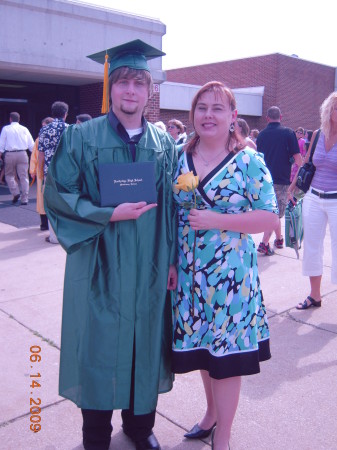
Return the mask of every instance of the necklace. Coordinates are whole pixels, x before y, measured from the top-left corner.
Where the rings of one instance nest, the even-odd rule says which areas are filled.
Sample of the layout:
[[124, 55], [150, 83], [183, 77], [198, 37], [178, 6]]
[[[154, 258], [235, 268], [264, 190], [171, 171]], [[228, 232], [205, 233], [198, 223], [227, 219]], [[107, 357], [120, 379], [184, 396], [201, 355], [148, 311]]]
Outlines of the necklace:
[[200, 150], [199, 148], [197, 152], [200, 156], [203, 162], [203, 165], [207, 167], [211, 163], [218, 158], [218, 156], [222, 154], [224, 151], [224, 149], [220, 149], [222, 150], [216, 154], [213, 158], [209, 160], [205, 159]]

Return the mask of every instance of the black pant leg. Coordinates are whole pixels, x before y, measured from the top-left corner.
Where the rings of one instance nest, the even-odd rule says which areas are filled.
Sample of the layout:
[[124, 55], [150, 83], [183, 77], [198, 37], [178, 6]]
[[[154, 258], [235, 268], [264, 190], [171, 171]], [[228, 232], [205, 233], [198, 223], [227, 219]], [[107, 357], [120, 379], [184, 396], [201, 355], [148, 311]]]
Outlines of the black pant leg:
[[40, 214], [40, 219], [41, 225], [40, 225], [43, 229], [47, 230], [48, 228], [48, 219], [46, 215], [47, 214]]
[[151, 413], [142, 415], [134, 415], [134, 387], [135, 365], [135, 347], [134, 345], [133, 354], [133, 358], [131, 378], [130, 401], [130, 407], [126, 410], [122, 410], [121, 414], [123, 423], [123, 430], [125, 434], [129, 436], [132, 440], [136, 441], [144, 439], [151, 435], [155, 422], [155, 415], [156, 411], [152, 411]]
[[81, 409], [83, 418], [83, 445], [85, 450], [108, 450], [110, 445], [112, 429], [111, 421], [113, 410], [101, 410]]
[[128, 435], [132, 440], [136, 441], [144, 439], [151, 435], [155, 422], [155, 415], [156, 411], [143, 415], [134, 415], [133, 410], [129, 409], [127, 410], [122, 410], [123, 429], [126, 435]]

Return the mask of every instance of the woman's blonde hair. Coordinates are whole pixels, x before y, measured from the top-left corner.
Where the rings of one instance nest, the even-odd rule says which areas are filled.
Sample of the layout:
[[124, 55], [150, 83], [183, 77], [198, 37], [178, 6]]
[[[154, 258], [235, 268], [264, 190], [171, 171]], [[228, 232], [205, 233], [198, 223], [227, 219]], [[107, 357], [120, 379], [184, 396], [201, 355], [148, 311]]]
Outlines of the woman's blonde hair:
[[321, 128], [324, 134], [327, 138], [329, 138], [331, 131], [331, 116], [335, 106], [337, 103], [337, 91], [334, 91], [324, 100], [320, 108], [321, 124]]
[[[236, 101], [233, 93], [231, 89], [222, 83], [217, 81], [210, 81], [200, 88], [200, 89], [193, 98], [190, 113], [190, 120], [193, 125], [194, 129], [194, 116], [197, 104], [200, 98], [203, 94], [207, 92], [211, 92], [215, 94], [215, 96], [220, 96], [222, 100], [226, 99], [229, 103], [231, 110], [234, 111], [236, 110]], [[231, 150], [235, 149], [237, 143], [242, 141], [242, 137], [235, 131], [229, 131], [229, 135], [227, 143], [227, 148]], [[199, 142], [200, 138], [196, 131], [195, 132], [193, 138], [189, 142], [186, 147], [186, 152], [193, 153], [196, 147]]]

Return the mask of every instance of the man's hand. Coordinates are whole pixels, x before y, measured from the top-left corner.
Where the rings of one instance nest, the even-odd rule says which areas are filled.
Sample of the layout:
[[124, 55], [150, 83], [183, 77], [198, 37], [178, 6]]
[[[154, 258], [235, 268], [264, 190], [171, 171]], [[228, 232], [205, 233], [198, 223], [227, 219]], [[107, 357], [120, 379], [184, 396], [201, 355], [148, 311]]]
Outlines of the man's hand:
[[158, 204], [148, 204], [145, 202], [139, 202], [137, 203], [124, 203], [119, 205], [115, 208], [113, 213], [110, 219], [110, 222], [114, 222], [126, 220], [135, 220], [139, 218], [143, 214], [151, 209], [155, 208]]
[[169, 290], [175, 290], [177, 286], [177, 271], [175, 266], [174, 265], [170, 265], [169, 270], [167, 288]]

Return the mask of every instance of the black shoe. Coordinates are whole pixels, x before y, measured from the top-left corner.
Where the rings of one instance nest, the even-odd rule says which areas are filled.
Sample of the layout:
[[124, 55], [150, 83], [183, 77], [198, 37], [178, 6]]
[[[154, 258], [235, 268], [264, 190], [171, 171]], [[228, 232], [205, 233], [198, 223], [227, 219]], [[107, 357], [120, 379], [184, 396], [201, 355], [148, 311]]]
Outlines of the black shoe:
[[183, 436], [189, 439], [200, 439], [208, 437], [212, 432], [216, 424], [213, 425], [210, 429], [206, 430], [200, 428], [198, 424], [197, 424], [187, 433]]
[[18, 201], [20, 197], [20, 194], [18, 194], [14, 196], [12, 200], [12, 204], [16, 204]]
[[151, 435], [146, 438], [143, 439], [138, 441], [134, 441], [136, 449], [137, 450], [160, 450], [161, 448], [158, 441], [153, 433]]
[[58, 240], [57, 242], [54, 242], [50, 240], [50, 236], [46, 236], [48, 237], [45, 237], [45, 241], [48, 243], [53, 244], [59, 244]]
[[304, 310], [309, 308], [313, 306], [314, 307], [321, 307], [321, 300], [319, 301], [317, 301], [310, 296], [308, 296], [303, 302], [299, 303], [296, 307], [296, 309], [300, 310]]
[[28, 205], [28, 202], [21, 202], [21, 205]]

